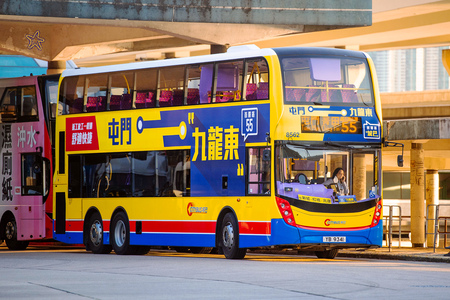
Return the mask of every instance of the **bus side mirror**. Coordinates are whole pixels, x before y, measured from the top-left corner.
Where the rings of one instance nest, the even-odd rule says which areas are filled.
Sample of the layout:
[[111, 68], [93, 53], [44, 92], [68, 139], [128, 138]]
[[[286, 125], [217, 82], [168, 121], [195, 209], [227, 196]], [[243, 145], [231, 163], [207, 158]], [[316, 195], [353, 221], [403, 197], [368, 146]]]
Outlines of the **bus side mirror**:
[[403, 160], [404, 144], [393, 142], [388, 141], [384, 141], [384, 147], [401, 147], [402, 149], [402, 154], [397, 156], [397, 163], [398, 167], [403, 167]]
[[398, 167], [403, 167], [403, 155], [398, 155], [397, 159], [397, 163]]

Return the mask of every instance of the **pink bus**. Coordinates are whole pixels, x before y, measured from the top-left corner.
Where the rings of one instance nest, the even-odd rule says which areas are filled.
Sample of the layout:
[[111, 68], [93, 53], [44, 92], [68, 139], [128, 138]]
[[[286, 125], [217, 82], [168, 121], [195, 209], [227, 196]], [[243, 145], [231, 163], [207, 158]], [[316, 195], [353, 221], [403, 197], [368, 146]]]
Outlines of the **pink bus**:
[[53, 153], [52, 147], [54, 138], [55, 118], [57, 111], [57, 90], [59, 75], [51, 75], [47, 76], [35, 76], [4, 79], [0, 79], [0, 122], [1, 168], [0, 181], [2, 185], [1, 189], [0, 210], [0, 242], [5, 241], [10, 250], [25, 250], [30, 241], [52, 238], [52, 180], [53, 168], [52, 161]]

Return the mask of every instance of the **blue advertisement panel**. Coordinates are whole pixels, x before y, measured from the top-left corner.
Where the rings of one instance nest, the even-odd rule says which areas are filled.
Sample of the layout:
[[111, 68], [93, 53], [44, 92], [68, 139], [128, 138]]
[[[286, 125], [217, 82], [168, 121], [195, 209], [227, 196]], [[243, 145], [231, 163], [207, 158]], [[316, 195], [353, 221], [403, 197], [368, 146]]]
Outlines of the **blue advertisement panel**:
[[146, 120], [142, 117], [138, 117], [136, 125], [138, 134], [143, 133], [146, 129], [165, 128], [178, 128], [177, 135], [168, 130], [163, 136], [164, 148], [179, 148], [190, 149], [191, 187], [191, 196], [230, 196], [245, 195], [245, 145], [249, 143], [261, 143], [266, 142], [266, 138], [270, 128], [270, 104], [259, 104], [256, 105], [198, 108], [194, 109], [171, 111], [162, 111], [159, 120]]

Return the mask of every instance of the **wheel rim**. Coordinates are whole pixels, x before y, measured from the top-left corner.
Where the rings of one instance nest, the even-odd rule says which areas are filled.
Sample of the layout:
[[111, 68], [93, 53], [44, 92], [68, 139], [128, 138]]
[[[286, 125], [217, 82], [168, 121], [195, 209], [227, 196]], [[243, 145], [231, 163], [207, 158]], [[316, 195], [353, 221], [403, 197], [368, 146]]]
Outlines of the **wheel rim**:
[[102, 232], [102, 227], [101, 223], [97, 220], [92, 224], [90, 232], [90, 237], [91, 241], [95, 246], [99, 246], [101, 244], [102, 240], [103, 230]]
[[14, 236], [15, 230], [15, 226], [13, 222], [9, 221], [8, 221], [6, 225], [5, 231], [6, 239], [8, 240], [12, 240]]
[[225, 247], [230, 248], [234, 245], [234, 231], [233, 227], [231, 223], [228, 223], [224, 226], [223, 231], [223, 243]]
[[114, 232], [114, 238], [115, 242], [118, 247], [122, 247], [124, 245], [126, 238], [126, 230], [125, 223], [121, 220], [119, 220], [116, 224]]

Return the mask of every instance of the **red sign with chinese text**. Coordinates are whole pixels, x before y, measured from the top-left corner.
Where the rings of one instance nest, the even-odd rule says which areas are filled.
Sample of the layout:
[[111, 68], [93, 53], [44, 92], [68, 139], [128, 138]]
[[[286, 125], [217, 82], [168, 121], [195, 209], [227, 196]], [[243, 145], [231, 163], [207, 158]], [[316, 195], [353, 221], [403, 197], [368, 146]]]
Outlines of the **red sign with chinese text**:
[[98, 137], [95, 116], [88, 116], [84, 117], [66, 118], [66, 151], [98, 150], [99, 148]]

